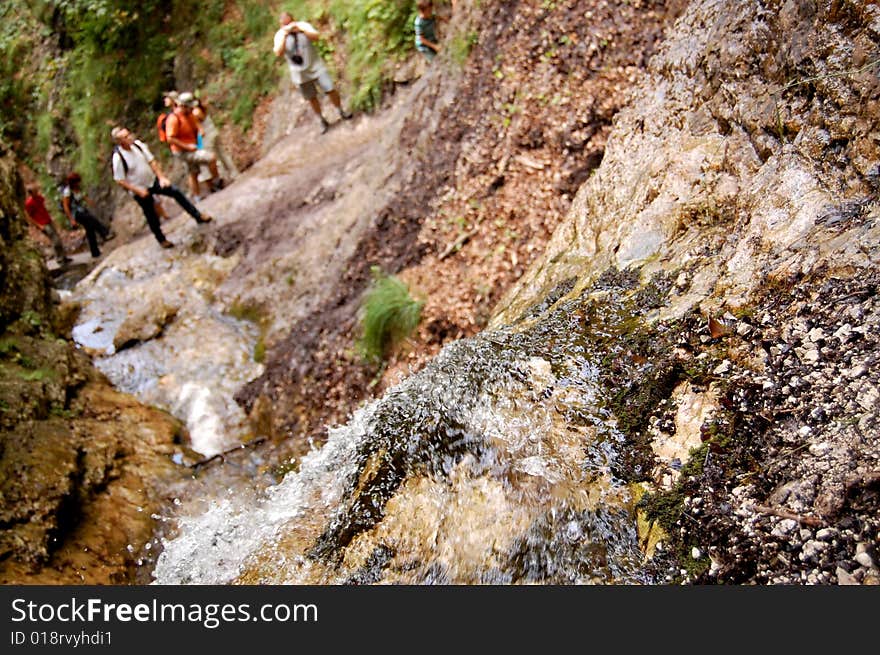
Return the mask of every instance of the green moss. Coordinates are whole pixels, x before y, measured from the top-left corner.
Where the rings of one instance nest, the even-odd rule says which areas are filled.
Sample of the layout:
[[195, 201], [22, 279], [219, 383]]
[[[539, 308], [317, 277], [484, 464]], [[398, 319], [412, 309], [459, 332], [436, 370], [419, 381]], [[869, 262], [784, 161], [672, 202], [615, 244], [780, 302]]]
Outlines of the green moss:
[[264, 338], [262, 334], [258, 340], [254, 347], [253, 360], [257, 363], [264, 363], [266, 356], [266, 348]]
[[251, 322], [257, 324], [262, 324], [266, 318], [266, 313], [264, 309], [255, 303], [235, 301], [230, 307], [227, 313], [236, 319]]
[[[0, 372], [7, 377], [13, 374], [18, 378], [26, 382], [41, 382], [46, 380], [55, 379], [59, 377], [57, 372], [48, 368], [36, 368], [30, 369], [26, 366], [20, 364], [20, 367], [9, 367], [0, 365]], [[28, 359], [27, 364], [33, 364]]]

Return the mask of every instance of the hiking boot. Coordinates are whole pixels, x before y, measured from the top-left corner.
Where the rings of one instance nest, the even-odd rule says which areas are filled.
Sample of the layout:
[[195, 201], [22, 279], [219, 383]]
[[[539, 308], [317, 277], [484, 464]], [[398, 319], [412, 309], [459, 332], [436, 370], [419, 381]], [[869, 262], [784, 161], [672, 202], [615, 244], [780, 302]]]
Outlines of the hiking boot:
[[329, 130], [330, 124], [325, 118], [321, 117], [321, 122], [322, 126], [321, 133], [323, 134], [327, 132]]
[[225, 183], [223, 178], [219, 178], [215, 181], [212, 181], [211, 184], [212, 191], [217, 191], [221, 190], [225, 187]]
[[213, 220], [212, 216], [208, 214], [202, 213], [200, 217], [196, 218], [196, 222], [200, 224], [209, 223]]
[[114, 230], [110, 230], [105, 238], [105, 241], [107, 241], [115, 239], [117, 235]]
[[169, 249], [174, 247], [174, 244], [167, 240], [163, 240], [165, 241], [160, 242], [160, 246], [165, 249]]
[[340, 108], [340, 116], [345, 120], [349, 120], [353, 118], [353, 114], [344, 110]]

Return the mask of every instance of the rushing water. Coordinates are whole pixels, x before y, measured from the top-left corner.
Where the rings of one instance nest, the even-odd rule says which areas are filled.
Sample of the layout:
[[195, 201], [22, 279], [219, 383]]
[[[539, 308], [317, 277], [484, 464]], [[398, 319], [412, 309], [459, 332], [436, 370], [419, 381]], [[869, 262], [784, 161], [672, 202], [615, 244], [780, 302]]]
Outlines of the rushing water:
[[327, 444], [303, 459], [300, 468], [257, 499], [228, 495], [210, 507], [178, 517], [177, 537], [167, 540], [153, 575], [157, 583], [298, 583], [303, 584], [382, 583], [619, 583], [650, 582], [638, 544], [632, 488], [613, 473], [623, 437], [604, 401], [596, 343], [608, 342], [607, 325], [594, 327], [598, 342], [585, 340], [584, 315], [571, 303], [523, 331], [497, 331], [447, 346], [431, 364], [355, 414], [349, 425], [332, 430]]
[[[193, 450], [209, 456], [235, 446], [250, 436], [246, 417], [232, 397], [236, 390], [262, 372], [262, 366], [253, 360], [254, 347], [259, 337], [259, 329], [251, 323], [236, 319], [219, 311], [211, 301], [210, 293], [234, 265], [235, 261], [203, 254], [196, 258], [165, 259], [157, 263], [154, 252], [127, 248], [115, 252], [89, 276], [78, 284], [72, 296], [82, 307], [73, 335], [74, 340], [93, 355], [95, 364], [117, 388], [135, 396], [144, 402], [164, 409], [186, 422]], [[131, 339], [120, 336], [123, 331], [132, 335]]]

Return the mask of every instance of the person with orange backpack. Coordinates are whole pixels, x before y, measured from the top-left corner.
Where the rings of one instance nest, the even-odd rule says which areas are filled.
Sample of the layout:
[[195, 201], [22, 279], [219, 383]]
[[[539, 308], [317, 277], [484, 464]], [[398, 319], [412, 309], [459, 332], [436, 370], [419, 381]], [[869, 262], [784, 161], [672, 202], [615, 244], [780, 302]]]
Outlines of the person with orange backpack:
[[156, 124], [158, 140], [163, 143], [167, 143], [167, 138], [166, 123], [168, 118], [173, 112], [178, 100], [178, 93], [172, 90], [167, 92], [163, 95], [164, 111], [158, 115]]
[[168, 119], [165, 126], [166, 130], [167, 141], [174, 157], [184, 162], [188, 170], [190, 188], [195, 199], [201, 199], [199, 180], [199, 173], [202, 165], [206, 165], [210, 172], [211, 177], [208, 183], [211, 190], [216, 191], [222, 189], [225, 185], [219, 174], [216, 156], [213, 151], [197, 147], [200, 133], [200, 127], [197, 120], [191, 115], [196, 103], [194, 95], [188, 91], [178, 95], [177, 104], [173, 113]]

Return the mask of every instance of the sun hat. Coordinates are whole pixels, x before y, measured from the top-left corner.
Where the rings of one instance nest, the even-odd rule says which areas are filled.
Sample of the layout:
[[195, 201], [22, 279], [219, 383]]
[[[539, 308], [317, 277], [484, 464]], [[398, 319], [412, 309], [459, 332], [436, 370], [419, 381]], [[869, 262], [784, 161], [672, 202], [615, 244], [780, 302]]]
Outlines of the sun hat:
[[180, 104], [189, 107], [194, 107], [196, 103], [194, 95], [190, 92], [184, 92], [179, 94], [177, 101]]

